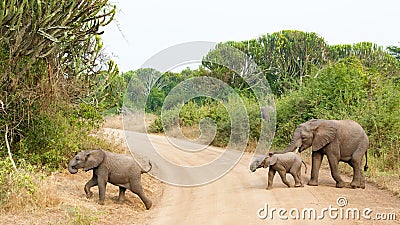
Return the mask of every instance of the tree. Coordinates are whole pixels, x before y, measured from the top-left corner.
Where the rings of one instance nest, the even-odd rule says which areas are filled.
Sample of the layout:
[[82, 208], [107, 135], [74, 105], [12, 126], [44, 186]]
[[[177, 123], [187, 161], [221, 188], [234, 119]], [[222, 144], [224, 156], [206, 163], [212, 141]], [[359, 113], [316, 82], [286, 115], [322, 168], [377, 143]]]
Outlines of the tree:
[[[322, 68], [328, 61], [329, 49], [323, 38], [319, 37], [317, 34], [298, 31], [286, 30], [275, 33], [264, 35], [256, 39], [239, 42], [230, 42], [224, 43], [247, 54], [250, 60], [253, 60], [265, 75], [271, 87], [273, 93], [279, 96], [288, 90], [295, 89], [303, 84], [304, 77], [311, 75], [313, 70]], [[236, 81], [242, 76], [233, 77], [236, 75], [223, 70], [217, 66], [203, 60], [203, 65], [211, 70], [222, 70], [217, 74], [220, 74], [225, 82], [230, 80], [230, 83], [239, 83], [238, 87], [246, 87], [246, 85], [242, 84], [243, 80]], [[212, 59], [218, 59], [239, 60], [220, 51], [212, 51], [204, 58], [209, 61]], [[245, 62], [241, 64], [233, 62], [236, 65], [243, 65], [243, 67], [237, 70], [243, 72], [239, 75], [245, 75], [248, 70], [249, 62]]]
[[387, 49], [391, 55], [395, 57], [399, 62], [400, 60], [400, 47], [394, 46], [390, 46], [388, 47], [387, 48]]
[[162, 78], [162, 73], [152, 68], [140, 68], [134, 72], [136, 76], [142, 83], [145, 88], [143, 95], [148, 96], [150, 93], [152, 88], [157, 88], [161, 89], [164, 84], [163, 83], [161, 79], [160, 81], [159, 78], [163, 79]]
[[[115, 14], [115, 6], [111, 6], [107, 0], [80, 0], [64, 1], [50, 0], [46, 1], [34, 0], [30, 1], [22, 0], [4, 0], [0, 9], [0, 90], [1, 94], [0, 99], [1, 108], [0, 113], [0, 133], [5, 132], [8, 127], [10, 143], [21, 141], [32, 128], [33, 120], [39, 119], [41, 114], [47, 111], [54, 112], [59, 107], [64, 107], [69, 104], [71, 108], [79, 108], [81, 103], [98, 107], [107, 97], [107, 89], [112, 79], [118, 72], [117, 66], [102, 53], [101, 28], [111, 22]], [[67, 107], [62, 109], [67, 112]]]
[[348, 57], [357, 57], [361, 62], [364, 66], [378, 70], [382, 76], [392, 77], [400, 75], [398, 70], [399, 62], [387, 51], [383, 47], [373, 43], [367, 42], [361, 42], [354, 44], [336, 45], [330, 46], [330, 60], [334, 62], [344, 59]]

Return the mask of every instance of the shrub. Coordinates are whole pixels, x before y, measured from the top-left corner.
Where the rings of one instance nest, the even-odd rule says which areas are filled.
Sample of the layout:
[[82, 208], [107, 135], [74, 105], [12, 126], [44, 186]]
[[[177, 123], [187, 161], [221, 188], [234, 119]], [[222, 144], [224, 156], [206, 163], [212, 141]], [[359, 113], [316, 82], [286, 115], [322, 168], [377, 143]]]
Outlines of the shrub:
[[95, 138], [89, 136], [90, 132], [101, 124], [102, 118], [98, 111], [91, 105], [81, 104], [77, 109], [70, 108], [66, 105], [63, 110], [55, 108], [53, 110], [45, 111], [33, 118], [29, 129], [17, 146], [13, 146], [17, 149], [16, 158], [24, 159], [33, 165], [44, 166], [51, 170], [56, 170], [65, 167], [66, 162], [79, 150], [90, 144]]
[[[238, 117], [239, 126], [245, 129], [249, 126], [249, 140], [258, 140], [260, 133], [261, 125], [261, 121], [258, 102], [252, 98], [241, 97], [242, 102], [230, 98], [227, 102], [223, 103], [216, 101], [206, 100], [201, 104], [199, 104], [194, 101], [190, 101], [182, 106], [178, 106], [166, 111], [151, 124], [149, 131], [152, 132], [162, 132], [166, 129], [171, 129], [179, 125], [183, 127], [189, 127], [198, 126], [204, 118], [210, 118], [217, 126], [215, 138], [212, 143], [214, 145], [224, 147], [230, 142], [230, 138], [232, 134], [232, 140], [231, 141], [241, 143], [245, 141], [245, 133], [240, 132], [232, 133], [231, 130], [231, 119], [228, 112], [231, 112], [232, 116]], [[245, 104], [246, 112], [240, 112], [234, 109], [239, 108], [241, 104]], [[245, 124], [245, 115], [249, 116], [249, 125]], [[177, 119], [171, 115], [179, 115], [179, 119]], [[164, 121], [164, 129], [162, 122], [162, 117]], [[236, 112], [236, 116], [232, 114]]]
[[37, 184], [35, 182], [36, 177], [33, 167], [23, 161], [21, 162], [22, 166], [20, 167], [18, 171], [15, 171], [10, 160], [8, 158], [0, 159], [0, 208], [11, 208], [19, 205], [34, 204], [35, 194], [38, 188]]

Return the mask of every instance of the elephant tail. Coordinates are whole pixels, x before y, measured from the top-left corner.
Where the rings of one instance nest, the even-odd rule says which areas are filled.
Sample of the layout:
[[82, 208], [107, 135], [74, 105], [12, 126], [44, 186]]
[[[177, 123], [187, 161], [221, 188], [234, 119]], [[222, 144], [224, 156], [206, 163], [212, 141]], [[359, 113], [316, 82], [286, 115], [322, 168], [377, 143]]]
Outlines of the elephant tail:
[[148, 162], [150, 167], [148, 170], [143, 170], [142, 168], [141, 173], [144, 174], [142, 173], [147, 173], [152, 169], [152, 165], [150, 161]]
[[302, 160], [303, 165], [304, 163], [305, 169], [305, 175], [307, 172], [307, 167], [304, 161]]
[[364, 167], [364, 171], [367, 171], [369, 167], [368, 166], [368, 161], [367, 157], [368, 159], [367, 155], [368, 155], [366, 150], [365, 155], [366, 161]]

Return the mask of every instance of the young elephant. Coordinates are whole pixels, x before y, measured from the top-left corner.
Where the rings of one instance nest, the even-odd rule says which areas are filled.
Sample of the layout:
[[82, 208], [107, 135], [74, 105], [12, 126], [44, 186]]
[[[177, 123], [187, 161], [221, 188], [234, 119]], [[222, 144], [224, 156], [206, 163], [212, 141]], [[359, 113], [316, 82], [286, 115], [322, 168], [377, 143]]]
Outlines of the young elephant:
[[307, 167], [303, 160], [302, 160], [300, 156], [292, 152], [290, 152], [281, 154], [277, 153], [278, 154], [271, 153], [265, 157], [257, 159], [251, 163], [250, 168], [251, 171], [254, 172], [259, 168], [263, 167], [264, 168], [269, 167], [268, 180], [268, 185], [267, 189], [271, 189], [273, 183], [273, 179], [276, 172], [278, 172], [284, 184], [290, 187], [290, 185], [286, 178], [286, 173], [290, 173], [293, 177], [295, 181], [295, 187], [304, 187], [301, 178], [301, 164], [304, 163], [307, 172]]
[[119, 187], [119, 194], [118, 201], [121, 202], [125, 199], [125, 192], [127, 188], [138, 195], [145, 205], [146, 209], [150, 209], [153, 202], [146, 197], [143, 191], [141, 183], [141, 174], [149, 172], [152, 167], [151, 163], [149, 161], [150, 168], [146, 171], [141, 169], [140, 167], [132, 157], [127, 155], [113, 153], [97, 149], [99, 150], [88, 150], [79, 152], [68, 164], [68, 169], [71, 174], [76, 174], [81, 167], [85, 172], [93, 169], [93, 177], [86, 184], [84, 188], [87, 198], [93, 197], [93, 192], [90, 191], [90, 188], [97, 185], [99, 190], [99, 204], [104, 205], [106, 185], [108, 182]]

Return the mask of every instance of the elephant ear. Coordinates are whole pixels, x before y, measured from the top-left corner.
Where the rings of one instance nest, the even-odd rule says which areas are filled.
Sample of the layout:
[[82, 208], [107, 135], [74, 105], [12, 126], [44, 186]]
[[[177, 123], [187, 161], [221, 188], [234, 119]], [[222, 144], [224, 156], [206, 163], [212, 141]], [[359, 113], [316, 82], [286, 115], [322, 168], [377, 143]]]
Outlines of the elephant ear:
[[[276, 164], [278, 158], [277, 155], [273, 155], [270, 157], [266, 157], [266, 159], [264, 161], [265, 166], [272, 166]], [[268, 161], [268, 162], [265, 161], [269, 160]]]
[[336, 138], [337, 128], [336, 122], [335, 124], [334, 121], [327, 120], [323, 120], [321, 121], [312, 121], [316, 123], [316, 125], [314, 134], [314, 138], [312, 144], [312, 149], [313, 151], [317, 151], [319, 150], [331, 142]]
[[261, 168], [261, 167], [265, 168], [265, 159], [268, 157], [265, 156], [263, 157], [258, 159], [256, 163], [257, 164], [257, 168]]
[[100, 150], [90, 150], [92, 151], [88, 151], [86, 155], [86, 160], [83, 169], [86, 171], [93, 169], [97, 167], [103, 162], [105, 155], [104, 151]]

